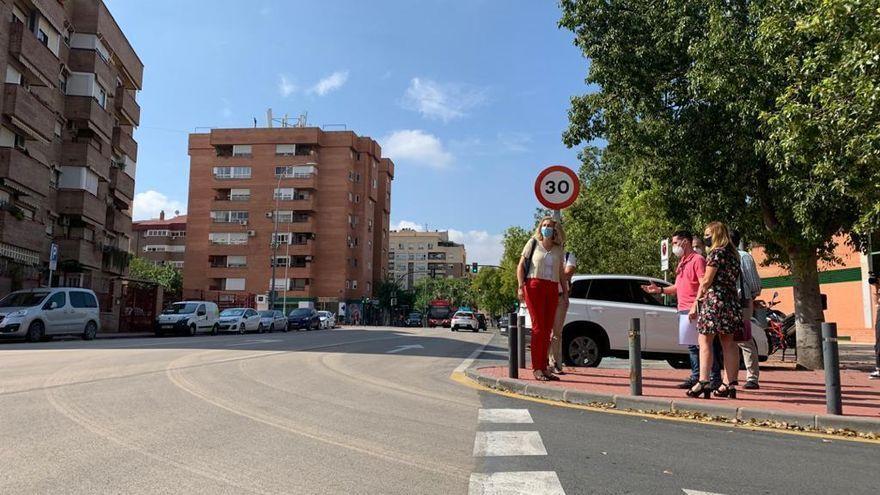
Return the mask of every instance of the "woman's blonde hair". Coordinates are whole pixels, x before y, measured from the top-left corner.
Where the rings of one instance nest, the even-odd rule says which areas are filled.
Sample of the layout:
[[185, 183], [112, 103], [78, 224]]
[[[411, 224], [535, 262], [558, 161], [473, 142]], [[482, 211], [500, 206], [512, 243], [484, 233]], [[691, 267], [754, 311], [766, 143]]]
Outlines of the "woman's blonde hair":
[[705, 229], [709, 232], [712, 238], [712, 245], [707, 247], [708, 252], [715, 249], [725, 249], [736, 253], [737, 249], [733, 244], [728, 227], [724, 223], [717, 221], [708, 224]]
[[543, 241], [544, 237], [541, 233], [541, 228], [545, 221], [550, 221], [553, 223], [554, 233], [553, 240], [554, 244], [562, 246], [564, 243], [565, 238], [564, 231], [560, 222], [550, 216], [545, 216], [538, 222], [533, 237], [539, 241]]

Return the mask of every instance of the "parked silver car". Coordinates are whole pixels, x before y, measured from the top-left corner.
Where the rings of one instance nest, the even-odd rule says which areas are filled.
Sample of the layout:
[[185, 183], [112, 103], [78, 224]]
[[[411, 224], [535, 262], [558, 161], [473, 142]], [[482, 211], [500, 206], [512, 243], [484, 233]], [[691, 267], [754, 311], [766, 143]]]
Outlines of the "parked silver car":
[[333, 329], [337, 327], [337, 322], [336, 315], [328, 311], [318, 311], [318, 314], [320, 322], [320, 328], [327, 329]]
[[100, 328], [100, 316], [97, 298], [92, 290], [78, 288], [41, 288], [16, 291], [0, 299], [0, 336], [11, 337], [22, 337], [31, 342], [48, 339], [57, 335], [79, 335], [86, 340], [94, 339]]
[[256, 331], [262, 333], [264, 329], [260, 316], [256, 310], [248, 308], [229, 308], [220, 312], [218, 324], [220, 331], [237, 332], [241, 334], [252, 331]]
[[270, 332], [277, 330], [288, 332], [287, 326], [288, 322], [287, 318], [282, 311], [274, 310], [259, 311], [262, 327]]

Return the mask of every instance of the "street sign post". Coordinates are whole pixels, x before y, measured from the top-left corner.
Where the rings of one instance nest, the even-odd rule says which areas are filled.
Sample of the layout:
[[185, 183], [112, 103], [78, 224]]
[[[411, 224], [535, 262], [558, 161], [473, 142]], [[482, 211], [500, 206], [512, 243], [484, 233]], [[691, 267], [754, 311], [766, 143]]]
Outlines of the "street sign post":
[[669, 239], [663, 239], [660, 244], [661, 266], [661, 270], [665, 272], [669, 270]]
[[580, 188], [580, 183], [577, 174], [569, 168], [564, 166], [556, 165], [544, 169], [538, 176], [534, 186], [536, 197], [543, 206], [552, 210], [560, 210], [566, 208], [575, 202], [578, 196]]
[[49, 264], [49, 270], [48, 283], [49, 287], [52, 287], [53, 274], [57, 267], [58, 251], [58, 247], [56, 243], [52, 243], [50, 247]]

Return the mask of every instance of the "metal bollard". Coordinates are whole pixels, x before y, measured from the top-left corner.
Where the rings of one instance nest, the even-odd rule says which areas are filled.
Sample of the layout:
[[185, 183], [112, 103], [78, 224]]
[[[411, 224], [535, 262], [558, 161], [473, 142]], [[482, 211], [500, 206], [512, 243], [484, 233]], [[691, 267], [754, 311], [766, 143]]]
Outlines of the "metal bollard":
[[841, 386], [839, 364], [837, 328], [836, 323], [822, 323], [821, 328], [823, 340], [824, 367], [825, 375], [826, 403], [826, 409], [828, 414], [841, 415], [842, 411]]
[[519, 363], [518, 358], [518, 329], [516, 313], [509, 313], [508, 327], [509, 367], [509, 378], [518, 378]]
[[518, 348], [519, 362], [521, 367], [525, 368], [527, 363], [526, 362], [526, 335], [525, 316], [520, 316], [517, 318], [519, 335]]
[[630, 382], [631, 396], [642, 396], [642, 373], [641, 352], [640, 329], [640, 318], [632, 318], [629, 333], [629, 349], [630, 371]]

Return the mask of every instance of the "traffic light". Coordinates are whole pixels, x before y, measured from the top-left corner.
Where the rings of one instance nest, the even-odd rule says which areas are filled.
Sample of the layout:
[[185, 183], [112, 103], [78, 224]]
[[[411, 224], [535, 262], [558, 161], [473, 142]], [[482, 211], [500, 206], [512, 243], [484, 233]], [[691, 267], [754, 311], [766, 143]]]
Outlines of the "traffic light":
[[474, 274], [478, 273], [478, 264], [477, 262], [473, 262], [472, 265], [471, 270]]

